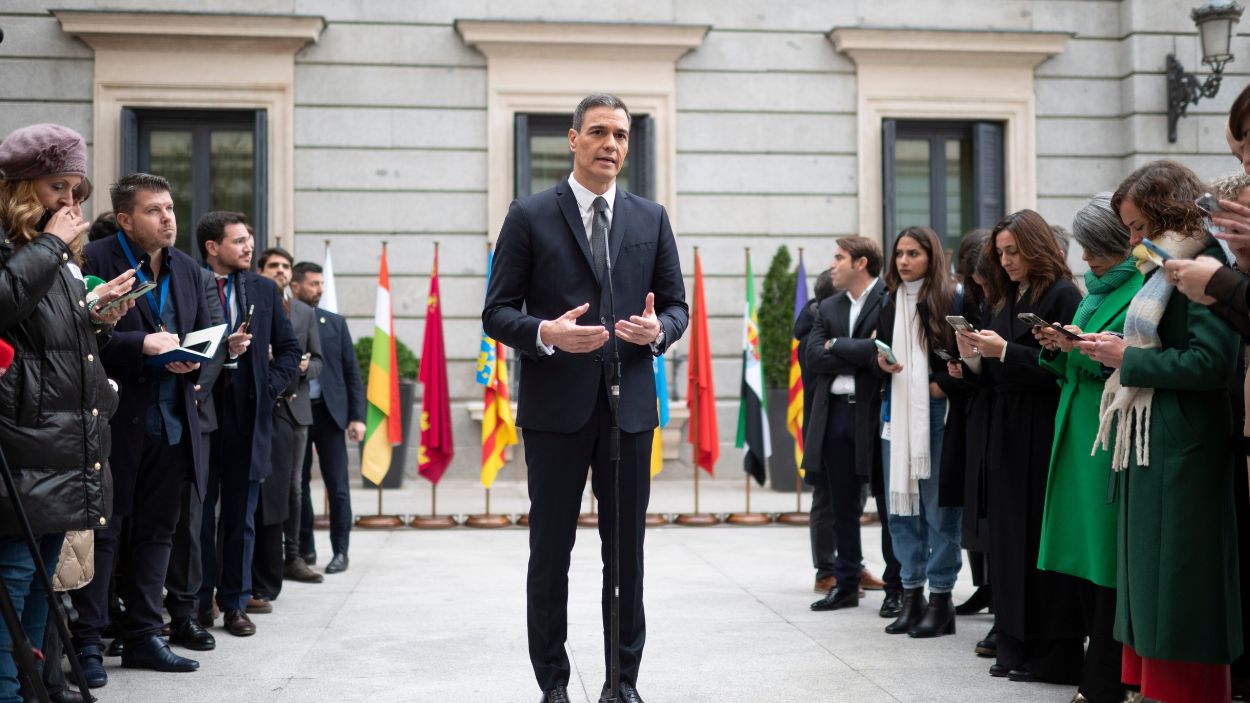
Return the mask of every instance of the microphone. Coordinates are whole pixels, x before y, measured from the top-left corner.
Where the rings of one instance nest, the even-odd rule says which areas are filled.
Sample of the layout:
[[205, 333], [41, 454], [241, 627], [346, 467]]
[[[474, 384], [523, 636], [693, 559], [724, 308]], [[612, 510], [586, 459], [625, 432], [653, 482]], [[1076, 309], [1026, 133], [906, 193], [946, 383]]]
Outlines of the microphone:
[[0, 338], [0, 376], [7, 372], [15, 356], [15, 351], [11, 344]]

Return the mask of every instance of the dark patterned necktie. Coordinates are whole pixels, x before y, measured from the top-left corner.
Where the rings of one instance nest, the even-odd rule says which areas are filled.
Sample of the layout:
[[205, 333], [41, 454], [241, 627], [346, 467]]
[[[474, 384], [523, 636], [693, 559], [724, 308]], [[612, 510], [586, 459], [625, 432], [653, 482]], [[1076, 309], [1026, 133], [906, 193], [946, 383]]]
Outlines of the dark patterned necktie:
[[597, 195], [593, 202], [594, 215], [593, 219], [591, 241], [592, 259], [596, 278], [602, 286], [607, 274], [607, 241], [609, 225], [606, 212], [608, 205], [605, 198]]

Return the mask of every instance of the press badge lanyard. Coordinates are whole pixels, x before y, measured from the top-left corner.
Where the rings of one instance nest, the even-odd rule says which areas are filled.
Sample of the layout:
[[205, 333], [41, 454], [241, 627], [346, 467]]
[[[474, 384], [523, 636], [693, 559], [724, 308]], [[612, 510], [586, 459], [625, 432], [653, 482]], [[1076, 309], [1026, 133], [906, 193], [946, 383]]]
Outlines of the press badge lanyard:
[[[160, 292], [159, 302], [154, 294], [150, 291], [144, 294], [156, 319], [158, 327], [162, 332], [166, 331], [162, 316], [169, 286], [170, 276], [166, 276], [159, 286]], [[141, 285], [148, 282], [123, 234], [120, 230], [116, 236], [129, 263], [135, 271], [135, 274]]]

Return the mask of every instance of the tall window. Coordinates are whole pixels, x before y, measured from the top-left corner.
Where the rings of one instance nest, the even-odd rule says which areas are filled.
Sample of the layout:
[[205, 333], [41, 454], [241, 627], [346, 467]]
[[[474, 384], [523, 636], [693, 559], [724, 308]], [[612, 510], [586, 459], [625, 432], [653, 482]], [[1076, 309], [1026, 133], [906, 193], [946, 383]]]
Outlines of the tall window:
[[144, 110], [126, 108], [122, 117], [122, 172], [144, 171], [165, 177], [171, 184], [178, 230], [176, 247], [198, 259], [198, 245], [194, 237], [194, 225], [203, 214], [216, 210], [230, 210], [245, 213], [255, 232], [257, 252], [265, 247], [267, 240], [266, 156], [265, 151], [266, 111], [186, 110]]
[[[515, 117], [515, 198], [537, 193], [552, 187], [571, 173], [573, 161], [569, 147], [568, 134], [572, 119], [572, 114], [534, 114], [518, 113]], [[617, 182], [625, 190], [651, 200], [655, 199], [653, 120], [649, 115], [632, 115], [628, 153]]]
[[948, 251], [956, 251], [964, 233], [975, 228], [993, 226], [1004, 214], [1003, 140], [1001, 122], [947, 122], [883, 120], [884, 230], [887, 246], [903, 228], [920, 225], [932, 227], [942, 237]]

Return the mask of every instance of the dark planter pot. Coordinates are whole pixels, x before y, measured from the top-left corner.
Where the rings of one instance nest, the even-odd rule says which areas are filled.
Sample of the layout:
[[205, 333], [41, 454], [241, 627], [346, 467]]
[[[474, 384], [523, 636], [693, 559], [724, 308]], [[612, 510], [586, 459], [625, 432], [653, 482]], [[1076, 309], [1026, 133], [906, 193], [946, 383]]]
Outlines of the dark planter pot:
[[[766, 396], [772, 453], [769, 462], [769, 483], [774, 491], [794, 493], [798, 479], [797, 469], [794, 452], [794, 442], [786, 427], [786, 416], [789, 394], [788, 389], [766, 389]], [[804, 491], [809, 489], [804, 485]]]
[[[402, 442], [398, 445], [393, 447], [391, 465], [382, 482], [382, 489], [401, 488], [407, 459], [407, 453], [411, 432], [413, 410], [415, 391], [415, 382], [401, 379], [399, 383], [399, 391], [401, 410], [401, 420], [403, 428]], [[366, 488], [377, 488], [377, 484], [362, 476], [362, 485]], [[358, 446], [360, 452], [363, 457], [363, 441]]]

